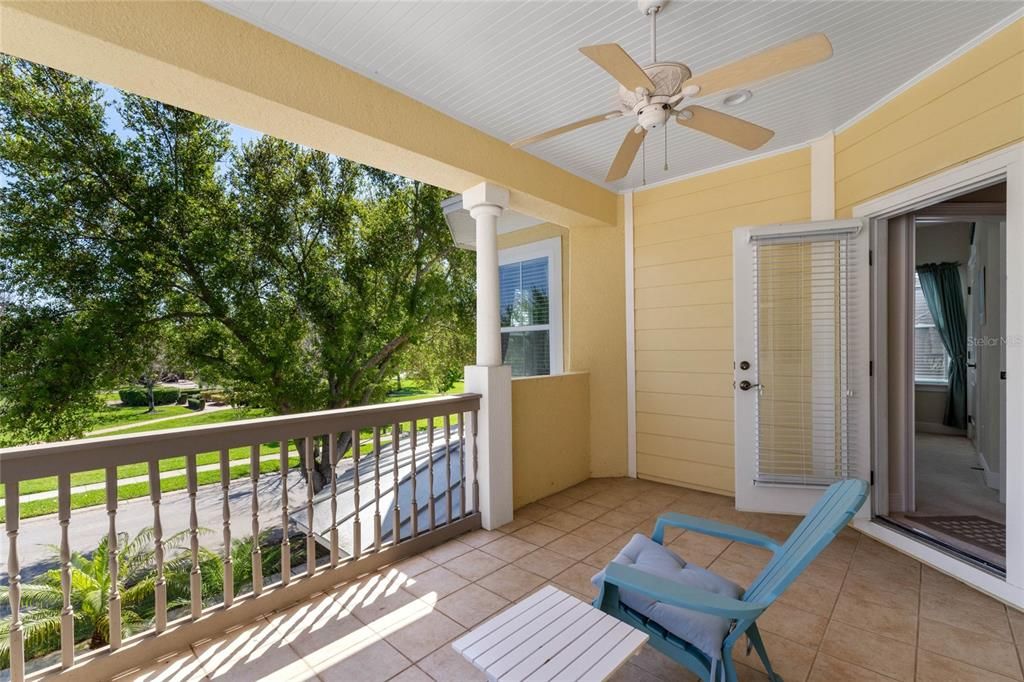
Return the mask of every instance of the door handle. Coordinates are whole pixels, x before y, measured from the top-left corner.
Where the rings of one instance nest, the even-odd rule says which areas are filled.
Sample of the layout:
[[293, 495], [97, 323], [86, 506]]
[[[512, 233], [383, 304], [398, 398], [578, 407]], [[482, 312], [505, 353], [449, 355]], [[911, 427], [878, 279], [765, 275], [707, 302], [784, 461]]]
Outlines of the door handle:
[[758, 387], [761, 385], [759, 384], [752, 383], [747, 380], [742, 380], [738, 385], [741, 390], [746, 391], [750, 390], [752, 388]]

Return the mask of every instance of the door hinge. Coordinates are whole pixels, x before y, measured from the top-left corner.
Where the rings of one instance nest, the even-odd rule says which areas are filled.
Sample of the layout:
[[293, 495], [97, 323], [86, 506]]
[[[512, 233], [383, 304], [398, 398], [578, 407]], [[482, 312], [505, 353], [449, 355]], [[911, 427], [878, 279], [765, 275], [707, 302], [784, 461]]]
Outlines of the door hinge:
[[1000, 379], [1002, 380], [1006, 380], [1006, 372], [1005, 370], [1000, 372]]
[[872, 360], [870, 361], [869, 362], [869, 377], [873, 377], [873, 360]]
[[869, 485], [874, 487], [875, 483], [875, 473], [873, 470], [870, 472], [869, 479]]
[[967, 295], [970, 296], [971, 294], [971, 286], [968, 286], [967, 289]]
[[869, 258], [868, 257], [869, 263], [869, 267], [874, 265], [873, 264], [873, 250], [869, 250], [868, 254]]

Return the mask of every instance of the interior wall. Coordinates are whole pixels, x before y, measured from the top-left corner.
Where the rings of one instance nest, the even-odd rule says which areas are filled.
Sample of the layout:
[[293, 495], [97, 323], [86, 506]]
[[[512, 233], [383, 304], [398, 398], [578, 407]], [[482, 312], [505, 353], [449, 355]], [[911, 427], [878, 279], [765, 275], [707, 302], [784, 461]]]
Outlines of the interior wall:
[[734, 488], [732, 230], [739, 226], [809, 220], [810, 212], [810, 151], [801, 149], [634, 194], [634, 265], [635, 269], [637, 470], [640, 477], [730, 494]]
[[835, 136], [836, 207], [838, 217], [850, 217], [855, 205], [976, 157], [1024, 139], [1024, 19], [1018, 21], [908, 89]]

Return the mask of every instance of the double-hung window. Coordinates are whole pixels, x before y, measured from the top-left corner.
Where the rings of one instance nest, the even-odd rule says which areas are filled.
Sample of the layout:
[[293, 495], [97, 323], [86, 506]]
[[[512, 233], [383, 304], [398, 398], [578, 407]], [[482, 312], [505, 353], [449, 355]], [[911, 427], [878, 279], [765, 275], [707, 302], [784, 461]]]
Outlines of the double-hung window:
[[502, 355], [504, 364], [510, 365], [514, 377], [556, 374], [562, 372], [561, 252], [559, 237], [501, 250], [499, 257], [500, 311]]
[[949, 359], [934, 320], [928, 307], [917, 273], [914, 277], [914, 376], [916, 384], [945, 385], [948, 380]]

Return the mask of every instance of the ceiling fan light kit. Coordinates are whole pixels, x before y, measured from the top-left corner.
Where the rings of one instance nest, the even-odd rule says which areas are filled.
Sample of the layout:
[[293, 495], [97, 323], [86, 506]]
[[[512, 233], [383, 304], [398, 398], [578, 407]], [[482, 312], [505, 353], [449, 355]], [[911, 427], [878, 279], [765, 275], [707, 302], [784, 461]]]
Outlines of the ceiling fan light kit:
[[[656, 17], [665, 7], [665, 0], [637, 0], [641, 13], [650, 18], [651, 30], [650, 46], [651, 64], [641, 67], [619, 44], [611, 43], [581, 47], [580, 52], [606, 71], [619, 83], [619, 110], [587, 118], [511, 143], [513, 147], [522, 147], [609, 119], [632, 115], [636, 123], [626, 134], [606, 176], [606, 182], [615, 182], [627, 175], [648, 132], [665, 126], [673, 117], [679, 125], [724, 140], [747, 150], [757, 149], [767, 143], [774, 135], [773, 131], [733, 116], [689, 103], [684, 100], [730, 90], [734, 91], [722, 100], [724, 106], [736, 106], [752, 98], [750, 90], [736, 89], [748, 83], [767, 79], [824, 61], [832, 56], [832, 46], [824, 34], [813, 34], [741, 59], [696, 76], [681, 62], [657, 62]], [[666, 135], [666, 170], [668, 140]]]

